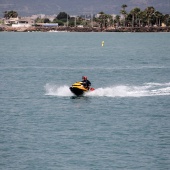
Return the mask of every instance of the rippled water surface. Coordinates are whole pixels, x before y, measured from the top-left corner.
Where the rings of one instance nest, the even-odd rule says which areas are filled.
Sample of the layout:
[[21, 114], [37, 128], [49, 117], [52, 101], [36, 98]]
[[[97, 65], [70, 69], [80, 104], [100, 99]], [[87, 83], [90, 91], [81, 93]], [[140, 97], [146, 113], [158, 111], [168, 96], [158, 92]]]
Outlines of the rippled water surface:
[[[0, 169], [7, 170], [48, 170], [58, 169], [63, 170], [110, 170], [117, 169], [134, 170], [138, 169], [143, 170], [168, 170], [170, 167], [170, 45], [170, 33], [164, 33], [59, 33], [40, 33], [36, 32], [32, 33], [8, 33], [2, 32], [0, 36], [0, 130]], [[96, 90], [81, 97], [76, 97], [69, 91], [69, 86], [75, 82], [81, 80], [82, 75], [87, 75]], [[104, 47], [100, 46], [104, 40]]]

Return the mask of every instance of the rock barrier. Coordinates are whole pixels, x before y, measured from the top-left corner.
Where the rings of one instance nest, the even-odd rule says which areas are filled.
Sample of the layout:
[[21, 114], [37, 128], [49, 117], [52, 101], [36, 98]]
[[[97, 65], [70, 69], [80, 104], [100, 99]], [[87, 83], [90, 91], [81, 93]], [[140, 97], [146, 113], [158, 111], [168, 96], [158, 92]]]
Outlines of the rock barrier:
[[51, 27], [35, 26], [27, 28], [25, 27], [20, 27], [16, 28], [9, 26], [1, 26], [0, 29], [0, 31], [15, 32], [51, 32], [55, 31], [68, 32], [170, 32], [170, 27], [127, 27], [115, 28], [111, 27], [106, 29], [97, 28], [93, 27], [94, 28], [86, 27], [81, 28], [79, 27]]

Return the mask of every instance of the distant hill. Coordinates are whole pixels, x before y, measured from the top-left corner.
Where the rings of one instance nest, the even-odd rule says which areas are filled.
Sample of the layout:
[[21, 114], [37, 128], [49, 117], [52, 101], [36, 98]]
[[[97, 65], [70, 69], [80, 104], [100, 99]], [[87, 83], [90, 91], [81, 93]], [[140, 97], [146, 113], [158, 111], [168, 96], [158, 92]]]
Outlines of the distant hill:
[[92, 14], [90, 13], [96, 14], [102, 11], [108, 14], [120, 14], [121, 6], [125, 3], [128, 7], [125, 9], [129, 12], [132, 8], [138, 7], [142, 9], [143, 11], [147, 6], [152, 6], [157, 10], [163, 13], [164, 14], [170, 13], [170, 0], [0, 0], [0, 14], [1, 18], [3, 16], [3, 12], [6, 11], [13, 10], [18, 12], [19, 16], [30, 16], [34, 14], [45, 14], [50, 15], [57, 14], [60, 12], [65, 12], [71, 15]]

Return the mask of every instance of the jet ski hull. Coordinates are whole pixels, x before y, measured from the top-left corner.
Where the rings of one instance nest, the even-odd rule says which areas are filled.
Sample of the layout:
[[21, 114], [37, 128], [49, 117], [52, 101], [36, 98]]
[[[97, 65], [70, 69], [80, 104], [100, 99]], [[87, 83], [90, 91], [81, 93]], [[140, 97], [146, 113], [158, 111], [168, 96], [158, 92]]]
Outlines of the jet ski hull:
[[83, 86], [82, 82], [77, 82], [73, 84], [70, 88], [71, 92], [74, 94], [78, 96], [80, 96], [84, 94], [84, 92], [87, 92], [89, 90]]
[[73, 87], [70, 87], [71, 92], [75, 94], [77, 96], [82, 96], [84, 93], [85, 92], [81, 89]]
[[70, 88], [70, 91], [77, 96], [81, 96], [85, 93], [89, 91], [93, 91], [95, 89], [93, 88], [88, 89], [86, 88], [82, 85], [82, 82], [78, 82], [74, 83]]

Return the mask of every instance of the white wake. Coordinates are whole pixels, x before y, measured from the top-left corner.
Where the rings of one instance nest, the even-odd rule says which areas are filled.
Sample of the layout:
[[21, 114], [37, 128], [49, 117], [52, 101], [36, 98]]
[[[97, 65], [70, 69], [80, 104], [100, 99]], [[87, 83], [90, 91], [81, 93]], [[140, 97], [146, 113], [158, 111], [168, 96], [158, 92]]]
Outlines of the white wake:
[[72, 92], [70, 91], [69, 86], [66, 85], [60, 86], [49, 84], [47, 84], [45, 85], [46, 95], [57, 96], [73, 96]]
[[[95, 91], [89, 92], [84, 95], [86, 96], [96, 96], [100, 97], [104, 96], [109, 97], [135, 97], [154, 96], [159, 96], [170, 95], [170, 83], [146, 83], [139, 86], [131, 85], [115, 85], [108, 87], [106, 87], [96, 88]], [[46, 84], [45, 87], [46, 95], [57, 96], [75, 96], [70, 92], [69, 88], [70, 87], [66, 85], [60, 86], [50, 84]]]

